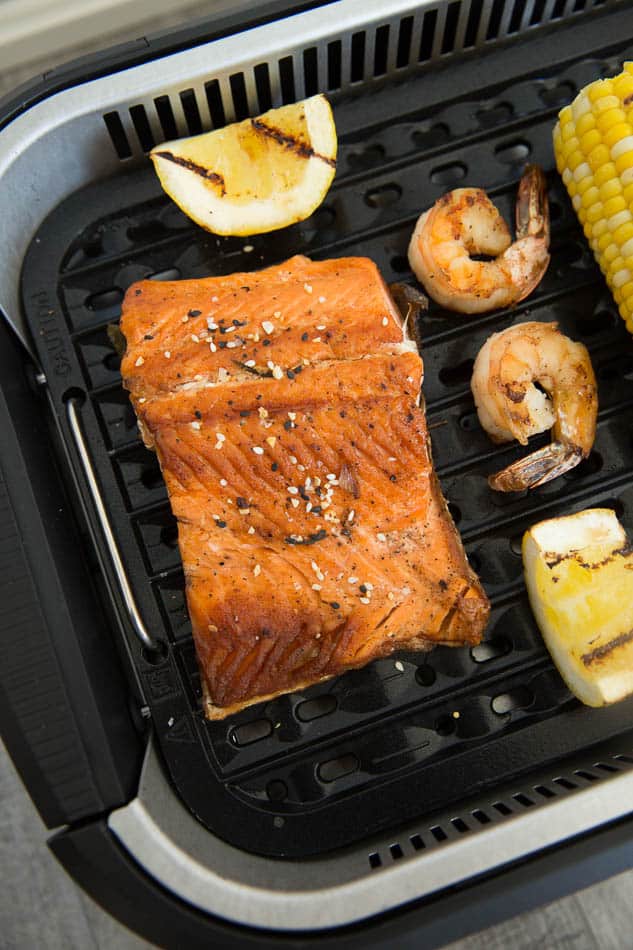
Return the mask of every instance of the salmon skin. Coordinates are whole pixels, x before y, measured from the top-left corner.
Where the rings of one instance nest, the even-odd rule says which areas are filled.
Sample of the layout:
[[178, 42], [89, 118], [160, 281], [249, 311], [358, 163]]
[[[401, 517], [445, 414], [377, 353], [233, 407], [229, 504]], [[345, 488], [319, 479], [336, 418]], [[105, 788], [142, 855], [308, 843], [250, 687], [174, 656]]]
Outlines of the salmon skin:
[[363, 257], [317, 262], [299, 257], [257, 273], [167, 283], [144, 281], [131, 286], [125, 297], [121, 326], [128, 345], [121, 367], [146, 445], [156, 449], [178, 526], [187, 595], [207, 717], [217, 720], [260, 701], [303, 688], [403, 648], [426, 650], [436, 644], [473, 645], [479, 643], [490, 612], [487, 597], [469, 565], [434, 472], [424, 412], [419, 406], [423, 366], [414, 344], [404, 339], [400, 317], [374, 264]]

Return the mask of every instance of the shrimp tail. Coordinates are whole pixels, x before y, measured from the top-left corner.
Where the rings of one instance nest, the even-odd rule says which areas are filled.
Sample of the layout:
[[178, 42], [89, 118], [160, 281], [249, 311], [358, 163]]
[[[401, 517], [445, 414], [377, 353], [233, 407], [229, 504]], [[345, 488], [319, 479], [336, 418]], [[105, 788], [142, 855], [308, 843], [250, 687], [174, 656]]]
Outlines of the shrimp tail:
[[532, 164], [528, 164], [519, 183], [515, 212], [515, 225], [518, 239], [530, 237], [543, 239], [545, 247], [549, 246], [550, 231], [549, 224], [549, 212], [546, 177], [540, 166]]
[[548, 445], [515, 462], [504, 469], [488, 477], [489, 486], [494, 490], [505, 492], [520, 491], [540, 486], [574, 468], [584, 457], [583, 451], [576, 446], [563, 444], [559, 442], [553, 442]]

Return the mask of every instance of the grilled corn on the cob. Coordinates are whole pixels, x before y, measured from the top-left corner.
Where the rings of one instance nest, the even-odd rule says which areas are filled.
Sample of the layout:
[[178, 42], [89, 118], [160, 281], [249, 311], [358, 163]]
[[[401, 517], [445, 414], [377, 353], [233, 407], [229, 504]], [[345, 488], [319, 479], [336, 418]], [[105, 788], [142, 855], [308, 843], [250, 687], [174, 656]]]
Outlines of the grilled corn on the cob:
[[633, 334], [633, 62], [624, 63], [623, 72], [616, 77], [598, 80], [583, 88], [573, 102], [561, 110], [554, 132], [554, 149], [558, 168], [593, 252], [612, 292], [628, 330]]

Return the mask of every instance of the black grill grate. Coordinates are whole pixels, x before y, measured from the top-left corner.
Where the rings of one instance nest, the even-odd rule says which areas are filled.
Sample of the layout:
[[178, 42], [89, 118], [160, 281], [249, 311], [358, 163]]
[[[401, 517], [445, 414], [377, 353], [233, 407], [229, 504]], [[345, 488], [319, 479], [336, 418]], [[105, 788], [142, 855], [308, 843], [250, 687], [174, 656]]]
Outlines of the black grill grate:
[[[633, 703], [599, 712], [581, 708], [570, 696], [548, 658], [532, 619], [523, 587], [519, 540], [527, 526], [541, 518], [594, 505], [612, 506], [633, 536], [633, 348], [588, 250], [553, 166], [550, 137], [556, 111], [582, 84], [612, 69], [632, 51], [623, 47], [604, 57], [570, 63], [551, 75], [523, 78], [502, 91], [492, 88], [450, 100], [441, 111], [411, 117], [411, 102], [424, 102], [422, 78], [403, 84], [402, 113], [375, 127], [373, 105], [385, 92], [359, 97], [357, 110], [365, 110], [368, 129], [348, 135], [340, 128], [339, 173], [325, 204], [307, 221], [274, 235], [244, 239], [220, 239], [196, 229], [162, 193], [150, 169], [130, 172], [71, 197], [44, 222], [28, 254], [23, 275], [24, 306], [65, 434], [64, 401], [70, 392], [83, 394], [82, 419], [98, 478], [138, 603], [151, 633], [167, 642], [164, 654], [145, 655], [128, 630], [130, 653], [142, 683], [168, 769], [184, 800], [206, 825], [238, 846], [268, 854], [305, 855], [332, 848], [461, 798], [473, 787], [485, 787], [627, 729]], [[526, 159], [542, 164], [549, 174], [553, 230], [552, 265], [537, 291], [513, 312], [463, 319], [432, 306], [423, 326], [426, 400], [436, 465], [469, 554], [494, 603], [485, 643], [470, 651], [439, 648], [426, 656], [406, 653], [212, 725], [203, 719], [174, 521], [155, 457], [142, 447], [105, 327], [118, 318], [124, 289], [139, 278], [172, 279], [258, 268], [300, 252], [319, 257], [365, 254], [373, 258], [387, 280], [410, 279], [405, 251], [416, 215], [444, 191], [463, 182], [486, 188], [510, 220], [517, 182]], [[491, 493], [485, 476], [518, 455], [515, 448], [495, 447], [480, 429], [468, 387], [473, 357], [489, 333], [524, 319], [556, 319], [564, 332], [587, 343], [598, 375], [601, 407], [595, 448], [590, 458], [571, 473], [526, 497]]]

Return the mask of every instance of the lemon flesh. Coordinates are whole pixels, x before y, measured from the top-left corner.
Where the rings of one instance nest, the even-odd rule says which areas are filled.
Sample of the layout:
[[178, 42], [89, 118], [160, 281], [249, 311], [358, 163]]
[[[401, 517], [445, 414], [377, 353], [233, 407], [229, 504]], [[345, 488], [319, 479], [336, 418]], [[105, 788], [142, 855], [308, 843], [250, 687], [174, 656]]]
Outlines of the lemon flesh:
[[243, 236], [271, 231], [305, 219], [322, 202], [335, 174], [337, 146], [336, 130], [330, 105], [323, 95], [318, 95], [298, 103], [285, 106], [212, 132], [164, 143], [154, 148], [150, 155], [163, 188], [185, 213], [204, 228], [218, 234]]
[[587, 705], [600, 706], [617, 701], [633, 692], [633, 552], [627, 547], [626, 536], [613, 511], [609, 509], [589, 509], [574, 515], [551, 519], [535, 525], [524, 535], [522, 549], [526, 584], [532, 609], [546, 644], [563, 678], [572, 692]]

